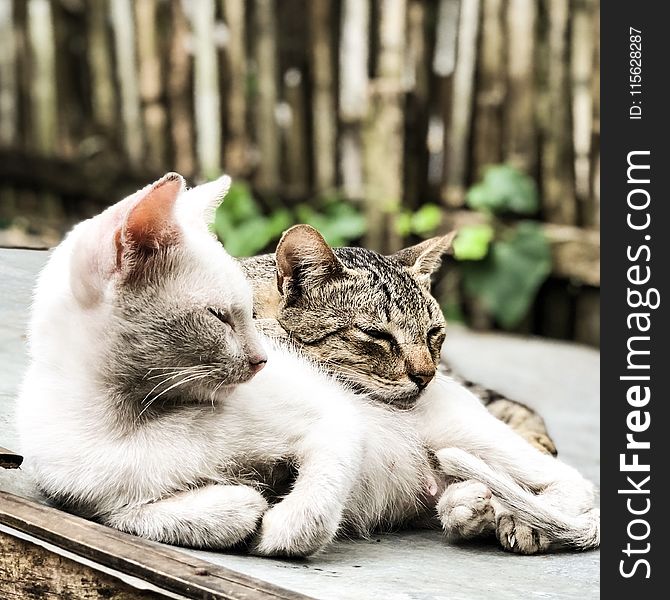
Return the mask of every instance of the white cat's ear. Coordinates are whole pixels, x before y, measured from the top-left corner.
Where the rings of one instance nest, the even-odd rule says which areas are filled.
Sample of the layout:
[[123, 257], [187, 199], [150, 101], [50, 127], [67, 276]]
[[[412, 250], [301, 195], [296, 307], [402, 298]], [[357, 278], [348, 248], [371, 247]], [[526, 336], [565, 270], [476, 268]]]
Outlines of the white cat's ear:
[[145, 258], [158, 248], [175, 243], [179, 237], [179, 229], [174, 214], [174, 203], [184, 187], [184, 179], [176, 173], [168, 173], [159, 180], [115, 204], [96, 217], [78, 226], [80, 233], [71, 259], [70, 278], [72, 292], [82, 306], [91, 307], [101, 300], [105, 286], [111, 277], [120, 271], [126, 274], [141, 267]]
[[277, 268], [277, 285], [280, 293], [284, 294], [285, 286], [295, 281], [298, 276], [304, 277], [309, 276], [317, 279], [331, 277], [343, 273], [345, 269], [323, 237], [315, 228], [305, 224], [298, 224], [285, 231], [279, 242], [275, 253]]
[[223, 201], [231, 186], [232, 180], [228, 175], [224, 175], [213, 181], [199, 185], [186, 191], [180, 200], [178, 206], [181, 221], [190, 223], [197, 226], [207, 228], [213, 223], [216, 210]]
[[175, 205], [178, 197], [185, 189], [184, 179], [178, 173], [168, 173], [160, 179], [135, 195], [120, 227], [116, 230], [115, 237], [117, 267], [122, 268], [126, 260], [131, 257], [132, 265], [137, 263], [137, 255], [140, 251], [151, 252], [177, 243], [180, 235], [180, 231], [175, 214]]
[[441, 266], [444, 255], [451, 251], [453, 241], [458, 231], [452, 231], [445, 235], [431, 238], [413, 246], [405, 248], [392, 255], [394, 259], [407, 268], [416, 276], [429, 282], [432, 274]]

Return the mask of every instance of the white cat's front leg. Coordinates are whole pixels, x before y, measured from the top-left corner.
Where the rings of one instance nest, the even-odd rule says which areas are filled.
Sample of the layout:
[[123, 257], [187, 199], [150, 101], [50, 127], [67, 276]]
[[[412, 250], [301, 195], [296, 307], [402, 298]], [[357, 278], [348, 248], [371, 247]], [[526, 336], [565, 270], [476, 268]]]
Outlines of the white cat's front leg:
[[102, 520], [105, 524], [126, 532], [159, 542], [197, 548], [220, 549], [230, 548], [249, 537], [256, 529], [261, 518], [267, 507], [267, 502], [259, 492], [250, 487], [238, 485], [210, 485], [181, 492], [154, 502], [127, 505], [104, 516]]
[[[359, 474], [362, 457], [362, 442], [349, 432], [345, 435], [337, 435], [343, 430], [327, 422], [320, 427], [315, 427], [300, 445], [298, 475], [290, 493], [264, 515], [259, 533], [251, 548], [253, 553], [271, 556], [277, 555], [302, 557], [310, 555], [320, 550], [333, 540], [341, 523], [345, 502]], [[350, 429], [356, 429], [356, 424], [352, 423]]]

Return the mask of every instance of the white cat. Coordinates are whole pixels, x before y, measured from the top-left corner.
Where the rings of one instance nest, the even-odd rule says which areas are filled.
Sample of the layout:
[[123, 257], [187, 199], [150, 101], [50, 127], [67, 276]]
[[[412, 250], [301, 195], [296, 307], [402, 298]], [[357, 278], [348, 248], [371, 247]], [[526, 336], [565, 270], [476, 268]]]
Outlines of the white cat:
[[[198, 547], [226, 548], [246, 539], [261, 525], [254, 549], [263, 554], [311, 554], [332, 539], [341, 525], [347, 500], [347, 521], [359, 531], [369, 529], [385, 518], [407, 518], [431, 470], [416, 436], [394, 420], [392, 413], [361, 401], [299, 356], [259, 338], [253, 325], [251, 292], [238, 266], [206, 230], [206, 210], [219, 203], [228, 188], [228, 178], [184, 192], [182, 177], [171, 173], [95, 217], [76, 226], [54, 252], [38, 280], [29, 332], [31, 362], [18, 400], [19, 426], [26, 462], [44, 493], [71, 510], [125, 531], [155, 540]], [[299, 469], [294, 486], [284, 499], [270, 509], [260, 490], [281, 478], [288, 462]], [[355, 483], [368, 511], [360, 510], [350, 498]], [[269, 366], [249, 381], [267, 360]]]
[[[508, 524], [507, 547], [529, 553], [554, 546], [593, 547], [599, 541], [599, 521], [592, 507], [592, 487], [574, 470], [538, 452], [490, 415], [469, 392], [446, 379], [431, 383], [413, 411], [397, 412], [345, 390], [304, 359], [259, 337], [252, 322], [250, 290], [239, 268], [206, 229], [207, 214], [226, 194], [228, 178], [185, 191], [181, 176], [170, 174], [75, 228], [50, 257], [37, 285], [29, 334], [31, 362], [19, 398], [19, 425], [26, 462], [44, 493], [67, 508], [127, 532], [160, 541], [197, 547], [226, 548], [250, 540], [255, 553], [306, 556], [324, 547], [341, 529], [364, 535], [376, 526], [395, 526], [426, 515], [451, 476], [480, 479], [502, 500]], [[450, 485], [437, 505], [443, 522], [451, 534], [470, 535], [489, 526], [490, 494], [479, 482]], [[296, 471], [294, 483], [280, 501], [268, 508], [268, 502]], [[426, 444], [436, 452], [442, 468], [433, 468]]]

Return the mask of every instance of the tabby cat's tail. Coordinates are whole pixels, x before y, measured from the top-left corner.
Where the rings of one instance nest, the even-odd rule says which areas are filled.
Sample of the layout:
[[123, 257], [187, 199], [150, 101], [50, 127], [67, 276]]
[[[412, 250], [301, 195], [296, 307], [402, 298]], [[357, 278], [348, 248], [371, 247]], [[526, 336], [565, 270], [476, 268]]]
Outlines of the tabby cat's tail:
[[555, 508], [544, 503], [540, 497], [523, 488], [507, 474], [495, 471], [481, 459], [463, 450], [456, 448], [447, 448], [437, 452], [437, 456], [445, 473], [460, 479], [474, 479], [486, 485], [500, 502], [515, 513], [530, 526], [539, 530], [559, 546], [583, 550], [594, 548], [600, 546], [600, 519], [599, 510], [595, 508], [576, 516], [564, 514]]

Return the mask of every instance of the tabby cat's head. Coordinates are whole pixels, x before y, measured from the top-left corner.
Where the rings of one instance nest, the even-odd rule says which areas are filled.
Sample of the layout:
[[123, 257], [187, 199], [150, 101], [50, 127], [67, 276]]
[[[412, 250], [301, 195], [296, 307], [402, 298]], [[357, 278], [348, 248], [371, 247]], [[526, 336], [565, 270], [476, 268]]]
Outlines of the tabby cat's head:
[[445, 321], [439, 305], [430, 293], [430, 276], [440, 266], [443, 255], [450, 247], [454, 234], [434, 238], [387, 256], [361, 248], [331, 249], [316, 230], [306, 225], [297, 225], [286, 232], [277, 247], [276, 255], [278, 288], [281, 295], [278, 317], [279, 322], [311, 355], [345, 381], [377, 400], [401, 406], [411, 405], [435, 375], [445, 334]]

